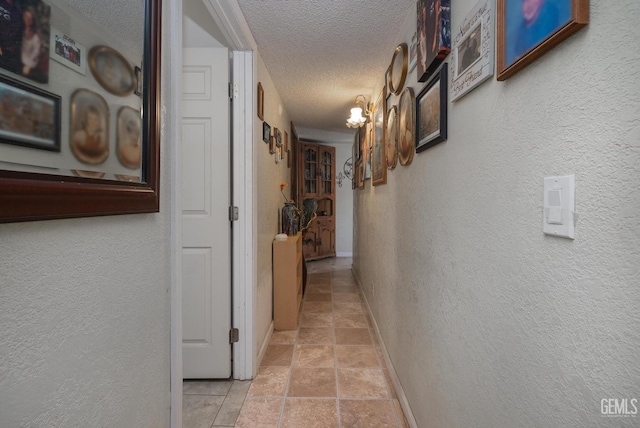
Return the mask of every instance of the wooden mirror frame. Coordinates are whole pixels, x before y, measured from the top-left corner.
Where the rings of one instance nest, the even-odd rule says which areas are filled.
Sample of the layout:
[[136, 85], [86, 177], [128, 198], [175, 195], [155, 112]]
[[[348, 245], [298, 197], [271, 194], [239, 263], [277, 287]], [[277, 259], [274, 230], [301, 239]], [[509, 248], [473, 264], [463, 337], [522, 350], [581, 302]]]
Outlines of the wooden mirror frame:
[[142, 122], [143, 159], [141, 183], [135, 183], [46, 174], [0, 170], [0, 223], [124, 214], [159, 212], [160, 150], [160, 125], [161, 115], [160, 92], [161, 52], [161, 0], [145, 0], [144, 48]]

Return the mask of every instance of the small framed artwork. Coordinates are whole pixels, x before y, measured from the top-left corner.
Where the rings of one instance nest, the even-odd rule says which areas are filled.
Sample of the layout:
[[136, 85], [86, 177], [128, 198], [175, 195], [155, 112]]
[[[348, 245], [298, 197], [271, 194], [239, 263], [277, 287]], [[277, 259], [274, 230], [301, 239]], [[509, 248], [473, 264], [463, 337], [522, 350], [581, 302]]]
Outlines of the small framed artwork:
[[103, 163], [109, 157], [109, 108], [104, 98], [100, 95], [86, 89], [79, 89], [72, 94], [70, 104], [71, 108], [70, 121], [70, 148], [75, 157], [82, 163], [94, 165]]
[[51, 27], [51, 33], [50, 46], [52, 47], [50, 57], [65, 66], [83, 75], [86, 75], [87, 51], [85, 47], [69, 36]]
[[291, 152], [290, 150], [286, 150], [287, 162], [287, 167], [290, 168], [291, 168]]
[[269, 124], [265, 122], [263, 122], [263, 141], [268, 144], [270, 144], [271, 132], [271, 128]]
[[135, 65], [134, 70], [136, 85], [136, 89], [134, 90], [134, 94], [141, 97], [143, 93], [143, 81], [142, 70], [140, 67], [136, 66]]
[[387, 169], [385, 143], [386, 107], [386, 100], [383, 92], [379, 96], [374, 108], [373, 121], [374, 125], [373, 130], [372, 161], [372, 183], [374, 186], [384, 184], [387, 182]]
[[391, 170], [395, 168], [397, 164], [398, 142], [398, 126], [397, 107], [393, 106], [388, 109], [386, 124], [385, 140], [386, 160], [386, 165], [389, 170]]
[[117, 136], [116, 151], [118, 159], [123, 166], [130, 169], [138, 169], [141, 164], [142, 149], [141, 148], [141, 112], [130, 107], [121, 107], [117, 115], [117, 124], [116, 128]]
[[289, 137], [287, 131], [284, 131], [284, 135], [283, 139], [284, 143], [284, 150], [286, 153], [289, 149]]
[[274, 128], [274, 132], [275, 142], [277, 147], [282, 147], [283, 145], [282, 131], [277, 128]]
[[362, 129], [364, 128], [364, 132], [363, 157], [363, 180], [367, 180], [371, 178], [372, 160], [372, 137], [373, 127], [371, 123], [366, 123]]
[[447, 64], [445, 63], [440, 70], [418, 95], [416, 105], [417, 131], [415, 143], [417, 153], [425, 150], [447, 139]]
[[0, 67], [19, 75], [40, 83], [48, 83], [49, 79], [50, 27], [51, 17], [51, 7], [42, 0], [13, 0], [0, 2], [0, 16], [2, 20], [0, 26], [2, 33], [0, 37]]
[[451, 97], [453, 101], [457, 100], [491, 77], [494, 71], [494, 19], [493, 0], [480, 0], [460, 24], [454, 43], [453, 54], [449, 61], [452, 70], [451, 89]]
[[398, 106], [398, 113], [399, 117], [398, 124], [398, 159], [401, 165], [405, 166], [411, 164], [415, 151], [415, 97], [412, 87], [407, 87], [401, 94]]
[[277, 146], [275, 149], [275, 163], [278, 164], [281, 162], [282, 158], [282, 146]]
[[272, 154], [276, 153], [275, 138], [274, 136], [269, 136], [269, 153]]
[[61, 152], [60, 134], [61, 124], [61, 97], [2, 75], [0, 75], [0, 143], [15, 145], [56, 152]]
[[504, 80], [516, 73], [582, 28], [589, 23], [589, 0], [497, 0], [497, 80]]
[[126, 59], [117, 51], [107, 46], [99, 45], [90, 49], [88, 59], [90, 69], [95, 79], [105, 90], [114, 95], [119, 96], [126, 96], [132, 94], [137, 86], [134, 69]]
[[360, 189], [364, 188], [363, 169], [363, 161], [362, 159], [355, 163], [355, 177], [356, 187]]
[[264, 120], [264, 91], [261, 82], [258, 82], [257, 93], [257, 113], [258, 117], [260, 120]]
[[417, 44], [418, 48], [417, 57], [417, 80], [424, 83], [435, 71], [450, 52], [451, 48], [450, 13], [450, 0], [417, 0]]
[[390, 77], [388, 80], [388, 90], [395, 95], [400, 95], [406, 79], [408, 70], [408, 47], [406, 43], [402, 43], [395, 48], [390, 67]]

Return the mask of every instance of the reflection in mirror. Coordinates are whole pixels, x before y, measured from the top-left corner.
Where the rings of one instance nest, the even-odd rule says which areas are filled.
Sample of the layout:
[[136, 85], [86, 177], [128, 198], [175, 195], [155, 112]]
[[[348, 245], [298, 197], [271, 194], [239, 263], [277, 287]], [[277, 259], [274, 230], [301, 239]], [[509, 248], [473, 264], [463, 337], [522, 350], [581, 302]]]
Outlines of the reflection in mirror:
[[0, 170], [140, 183], [145, 181], [142, 108], [144, 95], [137, 89], [142, 87], [144, 44], [145, 1], [124, 0], [97, 1], [93, 0], [0, 0], [0, 148]]

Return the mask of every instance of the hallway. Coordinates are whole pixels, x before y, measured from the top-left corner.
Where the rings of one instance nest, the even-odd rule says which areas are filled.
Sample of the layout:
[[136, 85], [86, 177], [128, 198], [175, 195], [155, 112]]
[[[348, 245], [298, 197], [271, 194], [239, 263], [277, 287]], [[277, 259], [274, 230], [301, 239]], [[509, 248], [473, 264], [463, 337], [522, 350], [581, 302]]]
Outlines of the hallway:
[[308, 281], [297, 331], [275, 331], [272, 337], [258, 374], [251, 384], [235, 427], [253, 428], [260, 427], [400, 427], [407, 426], [390, 380], [366, 306], [355, 285], [351, 271], [352, 258], [338, 258], [308, 263]]

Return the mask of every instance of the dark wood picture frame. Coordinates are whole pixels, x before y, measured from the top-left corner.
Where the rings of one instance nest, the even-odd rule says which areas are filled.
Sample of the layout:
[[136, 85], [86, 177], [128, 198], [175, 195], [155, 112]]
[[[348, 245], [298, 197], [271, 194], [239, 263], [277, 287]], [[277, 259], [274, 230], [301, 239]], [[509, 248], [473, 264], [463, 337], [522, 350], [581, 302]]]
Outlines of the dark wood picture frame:
[[416, 152], [421, 152], [447, 139], [447, 112], [448, 102], [447, 91], [448, 85], [447, 74], [447, 63], [445, 63], [437, 74], [433, 76], [416, 98], [416, 113], [415, 140]]
[[450, 28], [451, 4], [451, 0], [417, 0], [417, 76], [418, 82], [426, 82], [434, 72], [435, 72], [451, 50], [451, 33]]
[[257, 115], [260, 120], [264, 120], [264, 90], [262, 85], [261, 82], [258, 82], [257, 91]]
[[[496, 77], [498, 81], [503, 81], [524, 68], [585, 26], [589, 23], [589, 0], [560, 0], [555, 6], [543, 5], [528, 25], [524, 25], [526, 19], [519, 10], [515, 8], [516, 3], [521, 3], [514, 0], [497, 0], [497, 68]], [[542, 23], [535, 28], [536, 22]]]
[[[0, 99], [7, 101], [10, 95], [11, 100], [0, 115], [7, 123], [0, 130], [0, 143], [8, 144], [56, 152], [61, 152], [61, 97], [57, 95], [32, 86], [4, 75], [0, 75]], [[21, 119], [28, 119], [28, 114], [19, 111], [18, 107], [22, 104], [21, 100], [28, 105], [33, 112], [38, 111], [42, 114], [49, 111], [48, 120], [51, 124], [42, 124], [42, 116], [31, 121], [30, 132], [41, 134], [37, 136], [24, 132], [24, 126], [29, 127], [29, 120], [20, 126]], [[15, 108], [13, 117], [7, 117], [7, 109]], [[16, 129], [12, 129], [11, 123], [16, 125]], [[37, 110], [33, 107], [39, 106]]]
[[144, 61], [143, 80], [144, 92], [142, 100], [144, 114], [142, 121], [143, 164], [142, 168], [141, 183], [99, 180], [89, 178], [4, 170], [0, 170], [0, 223], [122, 214], [159, 212], [160, 153], [161, 91], [160, 81], [161, 73], [161, 0], [145, 0], [144, 39]]
[[271, 131], [271, 127], [267, 122], [263, 122], [263, 133], [262, 137], [264, 142], [268, 144], [270, 143]]

